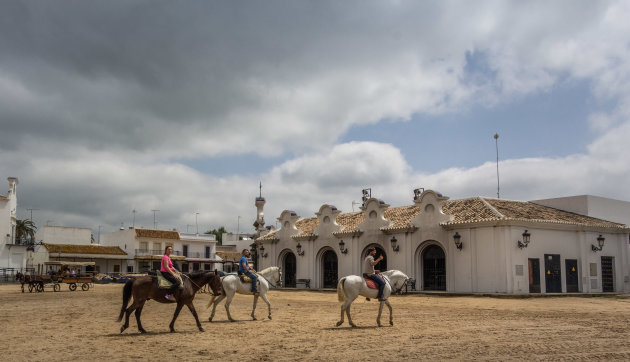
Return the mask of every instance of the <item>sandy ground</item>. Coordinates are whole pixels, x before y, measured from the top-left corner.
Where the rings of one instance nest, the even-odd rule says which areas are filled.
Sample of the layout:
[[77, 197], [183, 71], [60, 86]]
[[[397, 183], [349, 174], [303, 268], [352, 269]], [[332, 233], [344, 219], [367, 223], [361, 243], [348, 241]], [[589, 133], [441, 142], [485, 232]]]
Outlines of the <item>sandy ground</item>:
[[218, 307], [214, 322], [208, 322], [209, 311], [206, 307], [210, 295], [198, 294], [194, 303], [206, 332], [199, 332], [189, 311], [184, 307], [175, 325], [178, 333], [168, 333], [168, 326], [175, 306], [149, 301], [143, 310], [142, 321], [149, 334], [139, 335], [133, 315], [129, 329], [119, 334], [121, 323], [115, 322], [121, 306], [122, 288], [121, 284], [95, 285], [92, 290], [70, 292], [64, 284], [61, 292], [21, 293], [15, 284], [0, 285], [0, 322], [5, 329], [2, 335], [5, 347], [0, 360], [58, 361], [65, 360], [117, 361], [122, 360], [254, 360], [258, 361], [297, 360], [431, 360], [462, 359], [533, 360], [581, 359], [630, 360], [630, 300], [623, 297], [601, 297], [593, 298], [571, 297], [509, 299], [482, 297], [451, 297], [419, 295], [394, 296], [390, 298], [394, 311], [394, 326], [389, 326], [385, 307], [382, 328], [376, 327], [377, 303], [358, 299], [353, 305], [353, 319], [359, 328], [350, 328], [346, 322], [341, 328], [334, 327], [339, 318], [339, 305], [333, 292], [270, 291], [273, 320], [266, 319], [266, 304], [258, 304], [256, 321], [250, 320], [252, 297], [236, 295], [231, 307], [232, 315], [239, 321], [228, 323], [223, 303]]

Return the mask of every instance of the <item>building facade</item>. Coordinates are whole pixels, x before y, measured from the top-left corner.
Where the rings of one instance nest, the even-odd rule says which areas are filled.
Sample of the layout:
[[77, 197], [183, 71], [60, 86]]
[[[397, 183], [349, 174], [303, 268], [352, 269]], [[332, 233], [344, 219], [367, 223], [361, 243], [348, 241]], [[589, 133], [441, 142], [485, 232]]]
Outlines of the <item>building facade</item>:
[[203, 270], [221, 269], [221, 260], [216, 257], [216, 239], [214, 235], [180, 233], [174, 230], [161, 230], [128, 228], [114, 232], [101, 234], [101, 245], [108, 246], [117, 246], [127, 253], [127, 258], [121, 266], [121, 271], [129, 273], [142, 273], [152, 270], [159, 270], [161, 259], [167, 246], [173, 246], [171, 258], [180, 268], [184, 272]]
[[[393, 207], [375, 198], [366, 199], [358, 212], [343, 213], [332, 205], [322, 205], [312, 218], [302, 218], [290, 210], [283, 211], [278, 219], [280, 227], [268, 233], [260, 232], [257, 242], [257, 260], [260, 269], [274, 265], [282, 266], [285, 286], [296, 286], [299, 279], [310, 279], [311, 286], [318, 288], [334, 288], [338, 279], [351, 274], [360, 275], [368, 248], [373, 246], [384, 259], [376, 268], [381, 270], [398, 269], [415, 279], [415, 290], [475, 293], [503, 293], [630, 292], [629, 229], [626, 225], [534, 203], [481, 197], [457, 200], [451, 200], [432, 190], [415, 193], [412, 206]], [[258, 214], [262, 214], [260, 202], [257, 197]]]
[[18, 178], [12, 177], [8, 178], [9, 189], [6, 196], [0, 193], [0, 268], [7, 269], [21, 269], [25, 267], [25, 257], [27, 245], [23, 243], [16, 241], [16, 225], [17, 219], [16, 215], [17, 205], [17, 186], [19, 182]]

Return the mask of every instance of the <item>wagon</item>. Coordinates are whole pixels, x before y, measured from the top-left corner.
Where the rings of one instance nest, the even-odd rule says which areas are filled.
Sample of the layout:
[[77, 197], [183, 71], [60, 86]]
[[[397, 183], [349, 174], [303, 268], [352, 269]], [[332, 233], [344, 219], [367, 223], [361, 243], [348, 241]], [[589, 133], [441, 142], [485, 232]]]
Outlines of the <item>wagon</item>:
[[[57, 269], [55, 275], [40, 276], [45, 280], [47, 276], [52, 282], [52, 287], [55, 292], [60, 291], [62, 283], [67, 284], [70, 291], [75, 291], [80, 284], [82, 291], [88, 291], [93, 285], [93, 273], [85, 270], [87, 266], [94, 266], [96, 262], [79, 262], [52, 261], [44, 263], [50, 267]], [[40, 288], [42, 289], [47, 283], [42, 283]], [[75, 274], [71, 273], [71, 270], [78, 270]]]

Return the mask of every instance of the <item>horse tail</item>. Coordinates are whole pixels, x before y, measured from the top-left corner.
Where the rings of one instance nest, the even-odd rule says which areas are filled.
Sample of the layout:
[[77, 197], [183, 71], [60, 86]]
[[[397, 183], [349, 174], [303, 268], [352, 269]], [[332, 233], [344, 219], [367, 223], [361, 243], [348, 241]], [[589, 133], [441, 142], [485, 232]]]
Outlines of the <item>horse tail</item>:
[[130, 299], [131, 299], [133, 283], [134, 283], [135, 279], [131, 279], [126, 282], [126, 283], [123, 289], [123, 299], [120, 314], [117, 321], [120, 322], [122, 319]]
[[344, 302], [346, 298], [344, 289], [344, 285], [346, 278], [347, 277], [344, 277], [339, 280], [337, 288], [338, 300], [340, 302]]

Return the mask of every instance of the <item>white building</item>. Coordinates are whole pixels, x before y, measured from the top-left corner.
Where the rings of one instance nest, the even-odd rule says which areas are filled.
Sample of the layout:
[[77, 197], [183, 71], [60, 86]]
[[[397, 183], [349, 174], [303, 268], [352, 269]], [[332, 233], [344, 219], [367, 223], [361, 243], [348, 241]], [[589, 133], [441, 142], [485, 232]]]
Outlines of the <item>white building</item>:
[[[629, 229], [626, 225], [541, 205], [537, 203], [478, 197], [451, 201], [437, 192], [429, 190], [414, 195], [414, 203], [408, 206], [393, 207], [375, 198], [366, 199], [359, 212], [343, 213], [331, 205], [323, 205], [313, 218], [301, 218], [290, 210], [283, 211], [278, 219], [281, 227], [256, 239], [259, 246], [257, 260], [259, 269], [274, 265], [282, 266], [285, 286], [295, 286], [298, 279], [309, 279], [314, 288], [334, 288], [338, 279], [346, 275], [363, 273], [362, 266], [369, 247], [373, 245], [384, 258], [376, 269], [399, 269], [416, 280], [415, 290], [438, 290], [454, 292], [518, 293], [603, 292], [630, 292]], [[261, 202], [257, 199], [256, 205], [261, 215]]]
[[145, 229], [131, 229], [101, 234], [101, 245], [108, 246], [117, 246], [127, 253], [127, 258], [121, 266], [122, 272], [135, 273], [141, 273], [150, 270], [159, 270], [161, 259], [167, 246], [172, 246], [174, 250], [171, 259], [178, 264], [183, 272], [202, 270], [208, 270], [221, 269], [221, 260], [216, 258], [216, 239], [214, 235], [179, 233], [178, 231]]
[[25, 254], [27, 246], [16, 242], [15, 238], [16, 228], [17, 192], [18, 178], [12, 177], [8, 177], [9, 189], [6, 196], [0, 194], [0, 268], [9, 268], [20, 269], [25, 267]]

